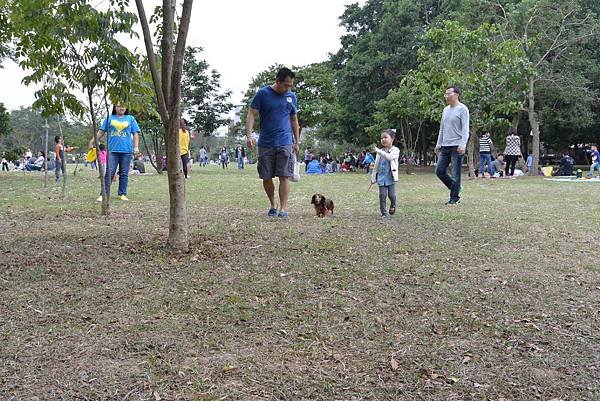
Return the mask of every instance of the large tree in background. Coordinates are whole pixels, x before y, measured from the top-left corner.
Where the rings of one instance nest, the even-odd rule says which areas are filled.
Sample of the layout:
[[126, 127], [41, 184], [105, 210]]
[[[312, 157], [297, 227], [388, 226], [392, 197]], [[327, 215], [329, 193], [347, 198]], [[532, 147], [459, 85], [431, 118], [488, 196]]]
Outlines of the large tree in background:
[[185, 52], [183, 68], [182, 88], [183, 112], [191, 118], [191, 127], [207, 136], [213, 134], [218, 128], [230, 122], [227, 114], [234, 108], [229, 99], [231, 95], [231, 90], [221, 91], [220, 73], [216, 69], [209, 70], [209, 64], [200, 57], [203, 48], [197, 47], [187, 47]]
[[6, 137], [12, 132], [12, 128], [10, 119], [10, 115], [6, 109], [4, 104], [0, 102], [0, 140], [1, 140]]
[[336, 109], [335, 127], [330, 127], [332, 136], [353, 142], [367, 144], [370, 140], [369, 136], [365, 135], [366, 128], [374, 124], [373, 116], [376, 109], [375, 102], [385, 98], [390, 90], [396, 87], [408, 71], [417, 67], [416, 49], [420, 46], [424, 33], [429, 25], [439, 14], [440, 2], [431, 0], [400, 0], [396, 1], [368, 0], [363, 7], [356, 4], [347, 7], [346, 12], [340, 17], [341, 25], [348, 33], [342, 37], [342, 47], [331, 59], [332, 65], [336, 69], [337, 93], [340, 107]]
[[[34, 151], [43, 150], [45, 134], [42, 128], [44, 124], [44, 118], [39, 110], [35, 110], [30, 107], [26, 108], [22, 107], [10, 112], [10, 117], [11, 131], [5, 136], [0, 137], [0, 148], [9, 149], [20, 147], [30, 148]], [[48, 119], [49, 129], [53, 136], [62, 130], [66, 145], [79, 147], [81, 149], [86, 146], [90, 137], [90, 130], [89, 125], [76, 121], [70, 121], [62, 117], [54, 117]]]
[[[467, 0], [451, 16], [475, 27], [485, 22], [494, 22], [501, 30], [505, 38], [509, 38], [519, 41], [534, 69], [528, 83], [528, 91], [524, 94], [521, 110], [531, 130], [532, 150], [534, 165], [530, 172], [536, 175], [541, 142], [551, 146], [566, 149], [572, 144], [595, 140], [588, 127], [593, 127], [598, 115], [598, 64], [600, 57], [597, 47], [600, 26], [598, 21], [599, 3], [591, 0], [566, 0], [562, 1], [544, 0], [491, 0], [485, 1]], [[518, 114], [513, 122], [519, 121]]]
[[[503, 118], [508, 126], [513, 113], [521, 107], [522, 97], [527, 87], [527, 79], [531, 71], [530, 63], [518, 41], [501, 39], [497, 28], [486, 23], [476, 29], [471, 30], [455, 22], [446, 21], [442, 27], [429, 29], [426, 34], [426, 43], [418, 50], [419, 68], [409, 73], [398, 88], [390, 92], [386, 99], [378, 103], [379, 112], [375, 116], [384, 121], [400, 122], [401, 133], [411, 124], [422, 124], [424, 115], [431, 121], [439, 121], [445, 104], [443, 94], [447, 85], [457, 85], [461, 90], [461, 101], [470, 108], [470, 138], [467, 150], [469, 168], [473, 177], [476, 133]], [[407, 115], [412, 111], [413, 115]]]
[[191, 15], [193, 0], [184, 0], [179, 20], [177, 26], [179, 31], [175, 32], [176, 4], [175, 0], [164, 0], [162, 7], [161, 42], [160, 50], [161, 56], [159, 68], [152, 41], [152, 36], [142, 0], [135, 0], [142, 28], [149, 66], [152, 75], [158, 107], [158, 111], [165, 130], [165, 141], [167, 157], [167, 170], [170, 205], [169, 232], [167, 246], [170, 251], [184, 252], [189, 250], [186, 197], [184, 176], [182, 170], [179, 150], [179, 131], [181, 112], [180, 102], [181, 98], [181, 85], [183, 70], [183, 61]]

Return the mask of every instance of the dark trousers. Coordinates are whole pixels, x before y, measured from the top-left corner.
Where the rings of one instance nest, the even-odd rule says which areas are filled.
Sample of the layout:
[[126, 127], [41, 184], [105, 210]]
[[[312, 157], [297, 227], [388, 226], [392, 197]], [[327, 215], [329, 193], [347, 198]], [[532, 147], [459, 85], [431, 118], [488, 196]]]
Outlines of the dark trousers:
[[59, 182], [61, 171], [64, 177], [65, 174], [65, 167], [62, 162], [61, 160], [55, 160], [55, 178], [58, 183], [58, 180]]
[[518, 156], [516, 155], [505, 155], [506, 166], [505, 167], [505, 175], [508, 176], [513, 176], [516, 165], [517, 159], [518, 161]]
[[[438, 161], [436, 169], [436, 174], [438, 177], [450, 191], [450, 201], [454, 202], [459, 200], [459, 195], [461, 184], [461, 169], [463, 157], [464, 155], [458, 153], [457, 146], [450, 146], [448, 147], [441, 147]], [[451, 176], [447, 172], [449, 165], [451, 168]]]
[[187, 154], [183, 154], [185, 155], [181, 155], [182, 166], [184, 174], [184, 177], [187, 178], [188, 176], [188, 171], [189, 155]]

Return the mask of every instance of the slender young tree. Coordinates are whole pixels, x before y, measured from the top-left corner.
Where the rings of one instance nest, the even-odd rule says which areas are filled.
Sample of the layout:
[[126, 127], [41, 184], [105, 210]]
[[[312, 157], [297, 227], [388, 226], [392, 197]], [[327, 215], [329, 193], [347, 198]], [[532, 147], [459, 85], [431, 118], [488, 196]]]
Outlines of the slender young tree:
[[152, 36], [142, 0], [136, 0], [139, 19], [141, 23], [148, 60], [156, 95], [160, 117], [165, 130], [165, 140], [167, 159], [167, 170], [170, 204], [169, 233], [166, 247], [173, 252], [187, 252], [189, 248], [185, 184], [179, 152], [180, 97], [184, 52], [191, 16], [193, 0], [184, 0], [178, 27], [177, 35], [175, 38], [175, 14], [176, 4], [175, 0], [163, 0], [162, 10], [161, 61], [159, 70], [152, 40]]

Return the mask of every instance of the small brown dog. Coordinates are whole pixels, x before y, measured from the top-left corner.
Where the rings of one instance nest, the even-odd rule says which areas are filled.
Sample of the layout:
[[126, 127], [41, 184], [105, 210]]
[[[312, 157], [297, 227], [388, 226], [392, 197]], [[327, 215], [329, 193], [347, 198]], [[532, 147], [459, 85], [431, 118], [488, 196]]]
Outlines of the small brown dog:
[[326, 199], [324, 195], [320, 194], [314, 194], [312, 197], [311, 204], [314, 204], [315, 212], [316, 212], [316, 216], [321, 217], [325, 217], [327, 213], [333, 214], [334, 208], [334, 203], [331, 199]]

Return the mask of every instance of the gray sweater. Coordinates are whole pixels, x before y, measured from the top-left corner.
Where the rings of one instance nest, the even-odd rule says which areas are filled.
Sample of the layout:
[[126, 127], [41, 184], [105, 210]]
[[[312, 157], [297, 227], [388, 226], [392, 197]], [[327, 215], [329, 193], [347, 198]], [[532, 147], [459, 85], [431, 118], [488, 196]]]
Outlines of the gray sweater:
[[444, 108], [437, 141], [437, 145], [445, 147], [456, 146], [465, 148], [469, 138], [469, 110], [464, 104], [460, 103], [453, 107], [449, 105]]

